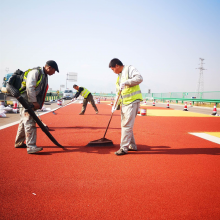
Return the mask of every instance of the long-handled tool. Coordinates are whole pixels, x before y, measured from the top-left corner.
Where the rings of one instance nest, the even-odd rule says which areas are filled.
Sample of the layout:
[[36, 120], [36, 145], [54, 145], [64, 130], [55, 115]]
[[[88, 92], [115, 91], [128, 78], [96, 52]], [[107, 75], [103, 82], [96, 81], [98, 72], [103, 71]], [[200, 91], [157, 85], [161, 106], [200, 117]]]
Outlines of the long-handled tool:
[[[93, 146], [96, 145], [113, 145], [113, 142], [110, 140], [106, 138], [105, 137], [106, 134], [112, 118], [113, 114], [114, 113], [112, 113], [109, 121], [105, 132], [103, 138], [89, 142], [88, 146], [89, 144], [90, 146], [93, 145]], [[114, 106], [115, 106], [116, 109], [117, 107], [118, 101], [121, 94], [121, 89], [118, 95], [117, 99]]]
[[20, 96], [19, 90], [16, 88], [11, 84], [10, 85], [10, 80], [13, 80], [13, 78], [11, 77], [8, 82], [6, 88], [9, 93], [19, 101], [19, 102], [27, 111], [33, 118], [42, 130], [48, 137], [53, 143], [59, 147], [64, 148], [61, 144], [59, 144], [56, 140], [51, 134], [41, 121], [37, 116], [32, 108], [22, 96]]
[[43, 122], [38, 112], [39, 111], [34, 111], [38, 113], [37, 114], [38, 117], [46, 128], [49, 130], [48, 126]]
[[72, 100], [65, 105], [58, 108], [51, 112], [55, 115], [56, 115], [55, 111], [59, 110], [59, 109], [64, 107], [68, 105], [72, 102], [74, 103], [78, 100], [72, 101]]

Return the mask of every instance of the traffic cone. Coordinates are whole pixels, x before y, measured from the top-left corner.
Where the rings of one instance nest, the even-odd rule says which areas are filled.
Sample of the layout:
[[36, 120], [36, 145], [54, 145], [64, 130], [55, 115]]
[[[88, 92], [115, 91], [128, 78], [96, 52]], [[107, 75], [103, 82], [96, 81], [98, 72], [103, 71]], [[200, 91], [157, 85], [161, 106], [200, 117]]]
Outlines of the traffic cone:
[[113, 101], [111, 101], [111, 106], [113, 106]]
[[155, 106], [155, 102], [154, 100], [152, 106]]
[[190, 103], [189, 107], [193, 107], [192, 104], [191, 100]]
[[184, 111], [188, 111], [187, 106], [187, 102], [185, 102]]
[[141, 116], [146, 116], [146, 109], [140, 109], [140, 112]]
[[213, 109], [213, 113], [210, 115], [217, 115], [217, 113], [216, 104], [215, 104]]
[[167, 101], [167, 105], [166, 108], [170, 108], [169, 105], [169, 101]]
[[138, 110], [138, 114], [140, 114], [140, 107]]
[[146, 100], [145, 98], [144, 104], [146, 105]]

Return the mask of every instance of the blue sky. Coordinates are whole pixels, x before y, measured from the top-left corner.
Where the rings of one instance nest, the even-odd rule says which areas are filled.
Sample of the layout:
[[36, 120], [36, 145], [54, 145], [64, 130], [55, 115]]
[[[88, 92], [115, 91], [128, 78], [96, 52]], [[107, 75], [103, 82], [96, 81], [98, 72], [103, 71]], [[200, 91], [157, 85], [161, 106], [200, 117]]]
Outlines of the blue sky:
[[[192, 92], [196, 91], [199, 75], [199, 69], [200, 57], [205, 59], [204, 84], [204, 91], [220, 91], [220, 2], [215, 0], [173, 0], [131, 1], [117, 0], [107, 1], [41, 0], [0, 0], [0, 73], [2, 78], [5, 73], [6, 66], [12, 72], [18, 68], [24, 70], [38, 66], [43, 66], [47, 60], [54, 59], [58, 64], [60, 72], [49, 78], [49, 86], [54, 90], [59, 89], [61, 84], [66, 85], [66, 73], [71, 72], [78, 72], [78, 85], [86, 87], [92, 92], [108, 92], [115, 91], [116, 75], [107, 67], [112, 58], [118, 58], [126, 65], [134, 65], [142, 75], [144, 79], [140, 86], [144, 94], [149, 88], [153, 92]], [[68, 82], [66, 87], [71, 88], [74, 82]]]

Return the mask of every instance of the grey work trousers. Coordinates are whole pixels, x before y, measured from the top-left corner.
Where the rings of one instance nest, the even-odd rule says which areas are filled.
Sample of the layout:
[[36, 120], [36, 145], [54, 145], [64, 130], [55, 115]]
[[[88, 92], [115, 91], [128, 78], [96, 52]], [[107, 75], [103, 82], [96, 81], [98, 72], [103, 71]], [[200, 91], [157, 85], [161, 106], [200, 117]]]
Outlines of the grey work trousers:
[[19, 124], [15, 141], [15, 147], [21, 146], [24, 142], [26, 140], [27, 149], [34, 147], [38, 147], [36, 145], [37, 134], [36, 133], [36, 123], [32, 116], [27, 112], [25, 112], [25, 108], [22, 107], [20, 111], [20, 120]]
[[95, 104], [92, 94], [91, 94], [85, 99], [84, 97], [82, 109], [82, 113], [84, 113], [86, 109], [88, 101], [89, 102], [90, 102], [96, 112], [98, 112], [97, 106]]
[[122, 106], [121, 113], [121, 141], [120, 148], [124, 150], [123, 151], [127, 152], [129, 147], [134, 148], [132, 149], [137, 149], [137, 147], [135, 141], [133, 132], [133, 128], [136, 116], [138, 112], [138, 110], [140, 106], [140, 102], [136, 102], [134, 103], [129, 104], [131, 105]]

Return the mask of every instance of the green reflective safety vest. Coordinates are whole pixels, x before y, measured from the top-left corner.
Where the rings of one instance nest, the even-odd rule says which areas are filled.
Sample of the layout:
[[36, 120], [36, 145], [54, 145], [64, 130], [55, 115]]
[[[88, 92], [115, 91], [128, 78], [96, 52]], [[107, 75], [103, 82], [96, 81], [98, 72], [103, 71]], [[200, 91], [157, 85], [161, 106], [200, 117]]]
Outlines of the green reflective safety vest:
[[81, 88], [85, 89], [79, 94], [85, 98], [87, 98], [90, 92], [89, 90], [83, 87]]
[[[25, 72], [23, 78], [23, 80], [21, 84], [21, 89], [20, 87], [19, 91], [21, 94], [25, 92], [26, 90], [26, 84], [28, 73], [33, 70], [36, 69], [41, 73], [41, 69], [40, 67], [36, 67], [38, 68], [29, 69], [26, 71]], [[36, 84], [36, 87], [38, 87], [42, 79], [43, 74], [40, 74], [39, 78]]]
[[[123, 105], [128, 105], [137, 100], [143, 101], [141, 90], [139, 85], [138, 85], [130, 87], [131, 86], [125, 86], [121, 93], [121, 98], [120, 103], [121, 101]], [[119, 80], [121, 84], [123, 82], [124, 82], [129, 79], [129, 66], [124, 66], [124, 68], [121, 74], [121, 80], [119, 75], [116, 82], [117, 93], [118, 91], [119, 93], [120, 87]]]

